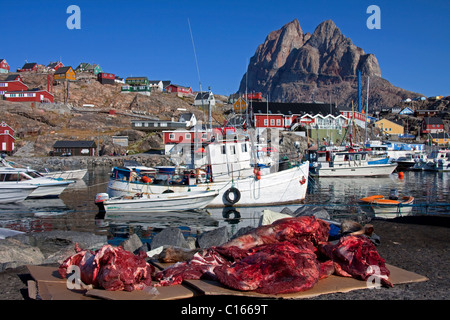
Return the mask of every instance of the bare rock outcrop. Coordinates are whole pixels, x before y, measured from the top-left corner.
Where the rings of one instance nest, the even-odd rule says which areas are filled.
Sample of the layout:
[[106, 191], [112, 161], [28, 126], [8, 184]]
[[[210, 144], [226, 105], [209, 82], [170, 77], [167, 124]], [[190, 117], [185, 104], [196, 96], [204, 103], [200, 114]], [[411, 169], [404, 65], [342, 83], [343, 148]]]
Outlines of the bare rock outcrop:
[[271, 32], [262, 44], [258, 46], [254, 56], [250, 60], [247, 73], [243, 77], [240, 84], [239, 92], [251, 91], [262, 92], [265, 97], [269, 96], [269, 101], [294, 102], [331, 101], [341, 105], [347, 105], [357, 101], [357, 82], [358, 70], [361, 71], [364, 86], [368, 76], [371, 80], [371, 98], [370, 104], [376, 106], [392, 106], [407, 97], [420, 95], [393, 86], [386, 80], [381, 77], [381, 69], [375, 54], [365, 53], [363, 49], [353, 44], [352, 40], [344, 35], [332, 20], [325, 21], [318, 25], [312, 34], [304, 33], [297, 19], [285, 24], [281, 29]]

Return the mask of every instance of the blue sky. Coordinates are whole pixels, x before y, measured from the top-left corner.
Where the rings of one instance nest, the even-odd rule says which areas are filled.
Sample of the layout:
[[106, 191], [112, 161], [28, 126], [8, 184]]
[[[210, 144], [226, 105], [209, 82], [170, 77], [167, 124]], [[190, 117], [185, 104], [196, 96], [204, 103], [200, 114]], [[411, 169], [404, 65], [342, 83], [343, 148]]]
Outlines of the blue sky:
[[[13, 70], [22, 66], [25, 61], [44, 64], [61, 59], [64, 64], [75, 67], [81, 62], [99, 63], [106, 72], [111, 72], [123, 77], [144, 75], [152, 79], [170, 80], [181, 85], [192, 86], [194, 90], [199, 90], [199, 81], [188, 23], [189, 18], [195, 45], [202, 89], [206, 90], [210, 86], [213, 92], [227, 95], [236, 91], [250, 59], [268, 34], [294, 19], [298, 19], [304, 32], [312, 33], [318, 24], [327, 19], [332, 19], [344, 34], [367, 53], [375, 54], [379, 62], [383, 77], [396, 86], [426, 95], [450, 95], [450, 53], [450, 0], [411, 0], [407, 1], [353, 0], [307, 0], [253, 1], [218, 0], [200, 1], [136, 0], [132, 1], [116, 0], [15, 0], [2, 3], [2, 16], [0, 26], [3, 36], [0, 47], [0, 58], [5, 58]], [[65, 24], [69, 16], [66, 12], [69, 5], [78, 5], [81, 10], [81, 30], [69, 30]], [[369, 30], [365, 24], [370, 15], [366, 13], [367, 7], [373, 4], [381, 8], [381, 30]]]

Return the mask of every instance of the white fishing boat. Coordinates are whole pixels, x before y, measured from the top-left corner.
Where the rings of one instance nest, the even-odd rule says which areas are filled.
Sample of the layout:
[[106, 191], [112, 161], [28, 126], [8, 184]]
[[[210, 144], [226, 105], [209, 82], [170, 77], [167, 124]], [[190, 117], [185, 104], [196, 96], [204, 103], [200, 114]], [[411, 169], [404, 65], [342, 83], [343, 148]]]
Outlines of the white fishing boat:
[[[190, 191], [218, 190], [219, 193], [207, 207], [220, 207], [233, 205], [244, 206], [257, 206], [273, 204], [294, 203], [300, 203], [305, 199], [308, 182], [309, 170], [309, 162], [293, 164], [290, 168], [278, 170], [278, 166], [274, 165], [270, 166], [266, 164], [259, 166], [255, 154], [252, 150], [249, 139], [241, 139], [235, 135], [227, 139], [217, 139], [204, 145], [204, 152], [196, 153], [193, 166], [180, 166], [139, 169], [128, 167], [114, 167], [107, 189], [110, 197], [133, 195], [137, 193], [160, 194], [169, 189], [175, 193], [184, 193]], [[188, 161], [177, 160], [178, 163], [188, 163]], [[184, 155], [192, 152], [184, 150]], [[171, 158], [176, 159], [176, 153]]]
[[322, 177], [342, 177], [365, 176], [383, 176], [390, 175], [396, 169], [397, 164], [389, 162], [387, 158], [369, 162], [368, 151], [349, 151], [321, 150], [309, 150], [309, 158], [311, 162], [311, 175]]
[[195, 191], [179, 193], [145, 194], [137, 194], [133, 196], [129, 196], [110, 198], [107, 193], [97, 193], [95, 202], [99, 209], [100, 210], [105, 210], [106, 213], [111, 212], [128, 212], [132, 213], [137, 212], [161, 212], [184, 211], [203, 209], [219, 194], [219, 191]]
[[54, 197], [58, 197], [70, 184], [75, 181], [69, 180], [60, 180], [49, 178], [43, 176], [38, 172], [34, 170], [26, 168], [0, 167], [0, 183], [5, 183], [21, 185], [32, 185], [36, 187], [30, 194], [28, 198]]
[[446, 171], [450, 171], [450, 149], [440, 149], [438, 150], [434, 150], [428, 155], [422, 155], [420, 158], [416, 159], [415, 163], [412, 170], [436, 171], [440, 171], [444, 172]]
[[42, 172], [43, 176], [57, 179], [70, 180], [82, 180], [86, 175], [88, 170], [86, 169], [73, 169], [75, 170], [54, 171], [50, 171]]
[[37, 187], [37, 186], [29, 184], [21, 184], [14, 182], [0, 182], [0, 203], [11, 203], [20, 202], [26, 199]]
[[440, 150], [440, 151], [435, 161], [436, 164], [434, 169], [437, 171], [446, 172], [450, 172], [450, 149], [443, 149], [445, 150]]

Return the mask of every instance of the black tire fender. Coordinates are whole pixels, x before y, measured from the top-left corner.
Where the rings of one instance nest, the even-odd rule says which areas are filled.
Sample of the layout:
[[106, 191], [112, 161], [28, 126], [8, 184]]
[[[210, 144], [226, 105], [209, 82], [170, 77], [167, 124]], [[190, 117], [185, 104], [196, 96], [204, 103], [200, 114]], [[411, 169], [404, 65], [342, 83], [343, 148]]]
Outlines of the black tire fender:
[[[225, 191], [224, 196], [225, 200], [231, 204], [235, 204], [236, 203], [240, 200], [241, 196], [241, 195], [240, 191], [236, 188], [234, 187], [232, 187]], [[231, 197], [230, 198], [230, 194], [232, 194], [235, 196]]]

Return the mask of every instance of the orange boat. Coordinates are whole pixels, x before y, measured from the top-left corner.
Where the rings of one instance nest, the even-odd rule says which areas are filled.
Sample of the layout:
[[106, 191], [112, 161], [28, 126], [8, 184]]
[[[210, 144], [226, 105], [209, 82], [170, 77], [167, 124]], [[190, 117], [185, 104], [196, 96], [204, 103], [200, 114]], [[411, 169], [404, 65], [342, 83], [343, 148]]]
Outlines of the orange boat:
[[375, 217], [386, 218], [393, 218], [397, 217], [410, 215], [411, 213], [414, 201], [414, 197], [410, 196], [406, 196], [396, 199], [394, 199], [398, 197], [392, 197], [392, 190], [390, 198], [386, 198], [382, 195], [375, 195], [359, 199], [360, 201], [371, 204], [370, 205], [375, 214]]

